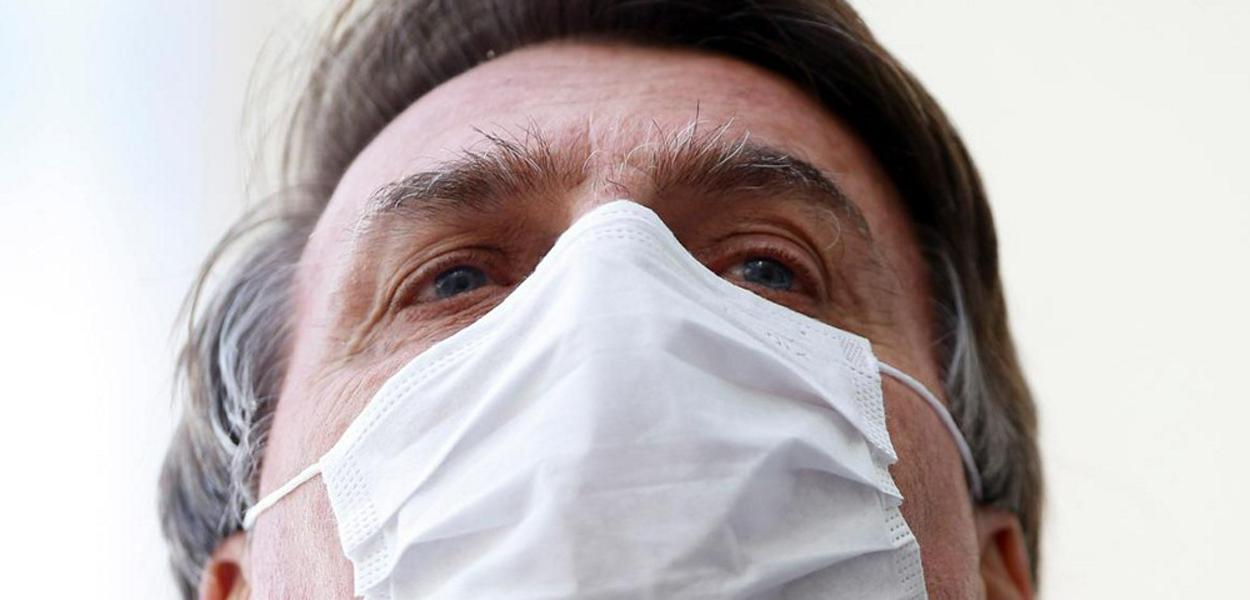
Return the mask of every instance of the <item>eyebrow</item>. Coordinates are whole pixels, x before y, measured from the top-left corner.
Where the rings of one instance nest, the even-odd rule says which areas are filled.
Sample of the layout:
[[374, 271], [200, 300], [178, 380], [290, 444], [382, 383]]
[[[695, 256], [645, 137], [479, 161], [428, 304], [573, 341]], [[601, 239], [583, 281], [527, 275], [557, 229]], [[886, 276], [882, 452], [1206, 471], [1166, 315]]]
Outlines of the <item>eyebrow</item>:
[[[622, 196], [660, 200], [684, 193], [703, 196], [769, 194], [803, 199], [849, 221], [863, 238], [872, 242], [863, 214], [842, 189], [813, 165], [785, 151], [749, 139], [727, 140], [724, 134], [727, 124], [700, 135], [693, 125], [684, 131], [651, 143], [641, 144], [611, 163], [617, 177], [605, 176], [605, 184], [617, 187]], [[366, 234], [396, 216], [407, 217], [400, 220], [434, 220], [449, 213], [494, 211], [508, 200], [558, 195], [569, 192], [592, 176], [593, 155], [583, 137], [573, 136], [556, 145], [532, 129], [520, 140], [482, 132], [487, 144], [486, 150], [466, 150], [457, 158], [429, 170], [414, 173], [382, 186], [369, 197], [357, 231]], [[642, 170], [641, 184], [623, 185], [619, 173], [624, 167]]]

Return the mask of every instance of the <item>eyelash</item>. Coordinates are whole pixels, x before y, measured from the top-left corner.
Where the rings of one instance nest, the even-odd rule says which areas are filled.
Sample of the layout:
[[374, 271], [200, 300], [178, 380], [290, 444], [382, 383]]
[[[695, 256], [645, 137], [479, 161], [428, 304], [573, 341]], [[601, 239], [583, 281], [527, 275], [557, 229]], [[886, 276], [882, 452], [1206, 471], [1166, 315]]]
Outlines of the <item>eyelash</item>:
[[[399, 309], [421, 306], [458, 304], [475, 298], [480, 292], [496, 287], [509, 287], [512, 279], [498, 276], [508, 270], [499, 268], [498, 251], [479, 247], [471, 247], [448, 252], [422, 264], [398, 289], [395, 295], [396, 305]], [[458, 266], [470, 266], [478, 268], [485, 272], [494, 284], [466, 292], [449, 298], [426, 301], [417, 301], [418, 297], [425, 289], [433, 284], [438, 275], [447, 270]]]
[[779, 244], [772, 243], [750, 242], [744, 247], [731, 253], [728, 258], [717, 261], [717, 268], [712, 270], [721, 276], [731, 267], [749, 258], [760, 257], [778, 261], [794, 272], [799, 289], [793, 290], [777, 290], [743, 281], [739, 284], [766, 294], [803, 295], [816, 299], [822, 288], [820, 284], [821, 278], [809, 268], [805, 261], [794, 251]]
[[[514, 278], [499, 276], [507, 270], [499, 267], [498, 251], [485, 248], [465, 248], [444, 254], [421, 265], [407, 281], [399, 286], [395, 295], [395, 305], [397, 309], [438, 306], [443, 310], [451, 311], [462, 304], [467, 304], [477, 301], [479, 294], [489, 289], [510, 287]], [[760, 257], [778, 261], [794, 272], [799, 288], [795, 290], [778, 290], [742, 281], [734, 283], [767, 296], [805, 296], [815, 301], [822, 288], [819, 275], [813, 272], [796, 252], [777, 243], [755, 242], [737, 242], [742, 246], [713, 261], [703, 261], [714, 273], [728, 280], [727, 271], [737, 264], [750, 258]], [[494, 284], [448, 298], [425, 301], [417, 301], [418, 296], [444, 271], [459, 266], [470, 266], [482, 269]]]

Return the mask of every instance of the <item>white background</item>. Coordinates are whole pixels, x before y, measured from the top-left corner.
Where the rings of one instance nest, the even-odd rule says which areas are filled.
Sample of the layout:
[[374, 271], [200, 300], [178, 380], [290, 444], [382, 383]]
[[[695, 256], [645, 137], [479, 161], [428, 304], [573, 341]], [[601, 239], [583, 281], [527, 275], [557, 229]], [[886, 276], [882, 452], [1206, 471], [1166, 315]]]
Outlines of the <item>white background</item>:
[[[1250, 292], [1250, 3], [1232, 0], [1003, 2], [887, 1], [856, 3], [879, 37], [923, 80], [960, 127], [985, 177], [997, 216], [1014, 329], [1041, 411], [1048, 493], [1044, 545], [1043, 598], [1217, 598], [1245, 588], [1250, 420], [1247, 380]], [[0, 452], [0, 512], [6, 523], [2, 557], [7, 597], [171, 598], [154, 508], [157, 468], [173, 422], [169, 393], [175, 312], [202, 256], [243, 205], [246, 155], [239, 125], [250, 69], [259, 52], [287, 48], [303, 29], [293, 2], [120, 0], [75, 2], [0, 0], [0, 398], [4, 402]]]

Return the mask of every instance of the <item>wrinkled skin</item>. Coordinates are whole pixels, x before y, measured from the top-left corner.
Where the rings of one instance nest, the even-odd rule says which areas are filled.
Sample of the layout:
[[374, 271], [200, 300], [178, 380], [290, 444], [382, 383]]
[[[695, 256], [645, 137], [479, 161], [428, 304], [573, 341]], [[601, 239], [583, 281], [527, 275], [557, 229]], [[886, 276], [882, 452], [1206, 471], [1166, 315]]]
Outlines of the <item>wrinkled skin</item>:
[[[624, 194], [655, 209], [693, 254], [724, 276], [779, 302], [872, 340], [877, 356], [920, 379], [930, 390], [941, 390], [930, 341], [929, 286], [919, 251], [897, 192], [865, 146], [840, 121], [788, 81], [733, 59], [685, 51], [564, 43], [525, 48], [483, 64], [431, 91], [398, 116], [356, 159], [338, 185], [307, 246], [297, 276], [296, 335], [289, 370], [277, 407], [259, 481], [262, 494], [273, 490], [327, 451], [383, 381], [413, 356], [490, 309], [580, 214]], [[930, 598], [1031, 598], [1020, 527], [1012, 515], [972, 505], [955, 446], [931, 409], [909, 389], [886, 377], [884, 391], [889, 430], [900, 459], [890, 470], [905, 498], [902, 511], [920, 544]], [[384, 243], [362, 238], [359, 227], [371, 194], [392, 180], [454, 160], [463, 150], [487, 148], [486, 134], [520, 142], [534, 133], [585, 162], [585, 176], [533, 191], [526, 199], [501, 203], [498, 215], [458, 216], [444, 222], [411, 217], [393, 228]], [[201, 589], [202, 597], [352, 598], [352, 566], [342, 555], [324, 487], [316, 478], [265, 512], [252, 532], [227, 538], [206, 568]], [[791, 203], [761, 197], [728, 211], [699, 189], [656, 190], [649, 184], [647, 162], [637, 156], [689, 132], [695, 119], [704, 134], [768, 145], [808, 162], [843, 189], [860, 215], [816, 215]], [[391, 315], [392, 290], [408, 280], [428, 298], [433, 284], [419, 281], [421, 262], [439, 251], [486, 240], [507, 248], [507, 265], [493, 265], [489, 284], [457, 298], [422, 304]], [[743, 280], [732, 256], [716, 240], [748, 227], [751, 240], [796, 248], [825, 279], [804, 294], [777, 295]], [[865, 228], [866, 239], [847, 232]]]

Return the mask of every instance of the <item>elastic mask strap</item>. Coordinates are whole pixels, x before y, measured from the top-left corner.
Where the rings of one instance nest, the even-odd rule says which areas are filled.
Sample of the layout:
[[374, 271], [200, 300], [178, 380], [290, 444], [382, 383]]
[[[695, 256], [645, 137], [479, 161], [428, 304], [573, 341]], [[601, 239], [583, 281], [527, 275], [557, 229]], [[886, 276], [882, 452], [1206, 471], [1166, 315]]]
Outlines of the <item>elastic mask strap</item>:
[[880, 372], [893, 378], [907, 386], [923, 398], [931, 407], [948, 430], [954, 441], [961, 456], [972, 496], [974, 501], [980, 501], [982, 497], [982, 484], [980, 475], [968, 444], [945, 406], [921, 383], [909, 375], [894, 367], [884, 362], [878, 361]]
[[[979, 501], [982, 496], [982, 483], [968, 444], [944, 405], [922, 384], [911, 376], [884, 362], [878, 361], [880, 372], [893, 378], [907, 386], [923, 398], [935, 412], [947, 429], [953, 439], [962, 458], [972, 495], [974, 500]], [[242, 525], [244, 531], [250, 531], [259, 515], [321, 472], [320, 462], [315, 462], [287, 482], [264, 497], [245, 512]]]
[[300, 486], [319, 474], [321, 470], [320, 462], [315, 462], [290, 480], [260, 500], [245, 512], [242, 525], [244, 531], [250, 531], [259, 515]]

